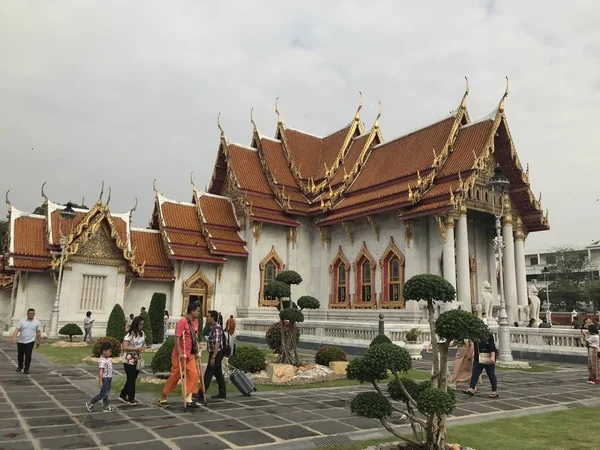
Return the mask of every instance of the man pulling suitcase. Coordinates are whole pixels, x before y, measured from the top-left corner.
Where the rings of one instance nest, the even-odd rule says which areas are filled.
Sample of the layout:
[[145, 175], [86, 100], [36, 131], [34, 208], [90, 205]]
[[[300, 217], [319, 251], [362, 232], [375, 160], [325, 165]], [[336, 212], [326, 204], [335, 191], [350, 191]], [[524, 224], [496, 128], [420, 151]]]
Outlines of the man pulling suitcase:
[[[226, 398], [226, 384], [222, 368], [222, 361], [224, 356], [223, 345], [224, 336], [222, 327], [218, 323], [218, 319], [219, 315], [217, 311], [212, 310], [208, 312], [206, 322], [211, 328], [207, 340], [207, 349], [209, 353], [209, 359], [204, 377], [204, 384], [205, 392], [209, 389], [213, 376], [215, 377], [218, 385], [218, 394], [210, 397], [213, 399]], [[198, 393], [197, 402], [206, 403], [205, 393], [203, 394], [204, 398], [202, 398], [202, 394]]]

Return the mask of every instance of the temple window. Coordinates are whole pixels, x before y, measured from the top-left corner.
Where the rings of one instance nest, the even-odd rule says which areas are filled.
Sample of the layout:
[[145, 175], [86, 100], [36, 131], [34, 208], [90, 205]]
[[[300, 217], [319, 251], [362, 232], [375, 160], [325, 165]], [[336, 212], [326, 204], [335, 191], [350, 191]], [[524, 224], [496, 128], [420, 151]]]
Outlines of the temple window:
[[260, 279], [259, 306], [276, 306], [278, 300], [264, 295], [265, 288], [270, 282], [274, 281], [280, 272], [285, 269], [285, 265], [275, 250], [274, 245], [271, 250], [263, 260], [259, 263]]
[[372, 288], [371, 271], [371, 265], [369, 261], [365, 261], [362, 266], [361, 271], [361, 299], [364, 301], [370, 301], [371, 299]]
[[330, 306], [333, 307], [344, 308], [348, 307], [351, 299], [350, 282], [350, 270], [351, 266], [344, 254], [340, 246], [337, 254], [330, 267], [330, 272], [332, 279], [332, 287], [330, 297]]
[[340, 263], [337, 269], [337, 302], [346, 302], [347, 288], [346, 264]]
[[[375, 300], [374, 290], [374, 273], [376, 266], [376, 262], [368, 250], [364, 241], [362, 247], [357, 256], [354, 263], [355, 273], [355, 278], [357, 283], [355, 295], [356, 297], [356, 304], [363, 302], [371, 302]], [[367, 307], [370, 305], [364, 305]]]
[[405, 275], [405, 257], [395, 244], [392, 237], [390, 243], [384, 252], [380, 264], [382, 268], [382, 289], [383, 287], [381, 306], [384, 308], [404, 308], [403, 290]]

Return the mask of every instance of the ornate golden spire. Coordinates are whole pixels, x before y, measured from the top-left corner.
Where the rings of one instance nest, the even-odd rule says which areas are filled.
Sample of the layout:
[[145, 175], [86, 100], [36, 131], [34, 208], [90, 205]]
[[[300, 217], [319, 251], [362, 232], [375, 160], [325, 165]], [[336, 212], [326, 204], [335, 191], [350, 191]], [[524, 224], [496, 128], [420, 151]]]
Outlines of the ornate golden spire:
[[225, 139], [225, 134], [223, 129], [220, 123], [220, 117], [221, 113], [219, 111], [217, 118], [217, 124], [220, 131], [220, 133], [221, 139]]
[[193, 173], [195, 172], [191, 171], [190, 174], [190, 182], [193, 188], [194, 192], [197, 191], [197, 188], [193, 180]]
[[422, 179], [420, 175], [420, 171], [417, 171], [417, 186], [420, 187], [421, 187], [422, 183]]
[[7, 205], [12, 206], [12, 205], [9, 199], [8, 194], [10, 193], [10, 189], [9, 188], [6, 192], [5, 197], [5, 201]]
[[359, 103], [354, 119], [355, 121], [359, 121], [360, 119], [360, 111], [363, 105], [363, 96], [361, 91], [359, 91]]
[[48, 201], [48, 197], [46, 196], [44, 191], [44, 187], [46, 184], [46, 182], [44, 182], [41, 187], [41, 196], [47, 201]]
[[503, 113], [505, 108], [505, 103], [504, 105], [505, 100], [509, 93], [509, 80], [507, 76], [506, 77], [506, 84], [505, 91], [501, 99], [498, 107], [498, 111], [501, 113]]
[[104, 192], [104, 182], [102, 179], [101, 190], [100, 195], [98, 200], [97, 202], [98, 204], [102, 203], [102, 200]]
[[153, 182], [153, 190], [155, 194], [155, 196], [159, 194], [158, 193], [156, 186], [156, 179], [154, 179]]
[[275, 103], [275, 112], [277, 115], [278, 124], [282, 124], [283, 122], [283, 120], [278, 108], [278, 101], [279, 97], [277, 97]]
[[108, 197], [106, 202], [105, 207], [108, 207], [109, 204], [111, 199], [111, 188], [109, 185], [108, 193]]
[[254, 123], [253, 114], [253, 109], [255, 108], [251, 108], [250, 117], [250, 121], [253, 126], [254, 131], [258, 131], [257, 128], [255, 121]]
[[461, 101], [460, 107], [463, 109], [466, 109], [466, 100], [469, 93], [469, 82], [467, 77], [465, 75], [466, 85], [465, 92]]
[[408, 186], [408, 196], [409, 200], [413, 200], [414, 196], [412, 190], [410, 186], [410, 184], [406, 185]]
[[376, 118], [374, 126], [375, 128], [379, 128], [379, 120], [382, 114], [382, 105], [380, 101], [379, 103], [379, 107], [378, 114]]
[[139, 198], [135, 197], [135, 202], [134, 207], [130, 210], [130, 214], [134, 212], [135, 211], [136, 211], [138, 204], [138, 199]]

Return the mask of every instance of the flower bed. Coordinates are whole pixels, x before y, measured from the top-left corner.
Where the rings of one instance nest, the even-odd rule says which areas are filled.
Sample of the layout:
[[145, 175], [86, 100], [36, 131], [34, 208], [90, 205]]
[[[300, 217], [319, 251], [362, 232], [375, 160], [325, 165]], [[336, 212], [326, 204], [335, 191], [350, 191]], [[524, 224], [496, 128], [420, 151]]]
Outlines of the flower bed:
[[90, 345], [89, 343], [80, 341], [76, 342], [64, 341], [56, 341], [51, 344], [52, 347], [68, 348], [69, 347], [86, 347]]
[[[82, 359], [82, 362], [89, 363], [89, 362], [97, 364], [99, 360], [100, 359], [93, 356], [89, 356]], [[122, 359], [121, 357], [117, 357], [115, 358], [111, 358], [112, 363], [114, 364], [118, 364], [122, 363]]]

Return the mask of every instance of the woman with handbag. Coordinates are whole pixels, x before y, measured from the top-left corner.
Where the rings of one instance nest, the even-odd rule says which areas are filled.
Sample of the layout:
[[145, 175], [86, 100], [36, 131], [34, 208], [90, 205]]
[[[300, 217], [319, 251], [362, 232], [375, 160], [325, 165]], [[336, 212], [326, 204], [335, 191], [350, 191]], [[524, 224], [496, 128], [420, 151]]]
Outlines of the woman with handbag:
[[[455, 385], [461, 383], [469, 382], [471, 378], [473, 366], [474, 348], [474, 343], [470, 340], [465, 339], [462, 345], [458, 346], [454, 344], [457, 348], [454, 364], [453, 374], [451, 380], [451, 384]], [[477, 382], [481, 383], [480, 377]], [[451, 343], [450, 348], [454, 347]]]
[[495, 370], [495, 366], [497, 351], [492, 333], [490, 334], [487, 340], [482, 342], [474, 341], [474, 351], [473, 366], [469, 388], [462, 391], [464, 393], [471, 396], [475, 395], [475, 389], [478, 379], [484, 370], [485, 370], [490, 381], [492, 390], [488, 398], [498, 398], [499, 396], [497, 389], [497, 380]]
[[142, 352], [146, 346], [145, 341], [145, 335], [142, 329], [144, 325], [144, 319], [140, 316], [134, 318], [130, 326], [127, 334], [124, 338], [122, 347], [124, 354], [123, 361], [123, 365], [127, 378], [126, 382], [121, 392], [119, 397], [122, 402], [126, 404], [133, 405], [137, 404], [135, 397], [135, 391], [137, 378], [144, 365], [144, 361], [142, 356]]

